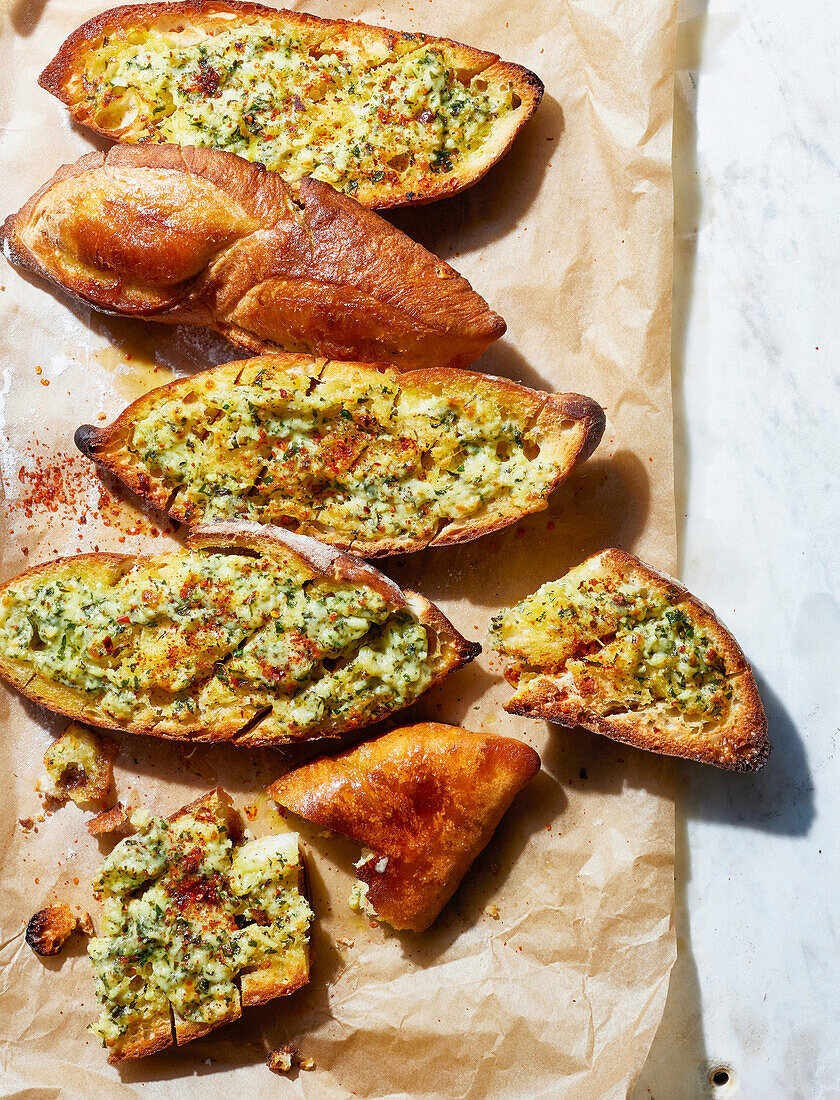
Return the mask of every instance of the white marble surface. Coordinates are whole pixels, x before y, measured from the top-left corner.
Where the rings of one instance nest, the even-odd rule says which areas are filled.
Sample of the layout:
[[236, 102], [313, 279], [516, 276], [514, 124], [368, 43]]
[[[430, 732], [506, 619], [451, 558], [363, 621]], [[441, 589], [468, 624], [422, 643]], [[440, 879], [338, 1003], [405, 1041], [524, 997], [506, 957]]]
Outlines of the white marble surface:
[[[680, 956], [662, 1026], [633, 1100], [688, 1100], [708, 1096], [757, 1100], [819, 1100], [840, 1096], [840, 844], [840, 778], [837, 755], [840, 712], [840, 557], [838, 534], [840, 437], [840, 9], [835, 0], [738, 0], [687, 0], [680, 5], [675, 160], [677, 199], [674, 354], [674, 383], [682, 573], [687, 584], [725, 616], [754, 664], [767, 707], [774, 750], [766, 770], [752, 779], [685, 765], [678, 768], [678, 928]], [[706, 1083], [710, 1067], [727, 1066], [731, 1083], [717, 1089]]]

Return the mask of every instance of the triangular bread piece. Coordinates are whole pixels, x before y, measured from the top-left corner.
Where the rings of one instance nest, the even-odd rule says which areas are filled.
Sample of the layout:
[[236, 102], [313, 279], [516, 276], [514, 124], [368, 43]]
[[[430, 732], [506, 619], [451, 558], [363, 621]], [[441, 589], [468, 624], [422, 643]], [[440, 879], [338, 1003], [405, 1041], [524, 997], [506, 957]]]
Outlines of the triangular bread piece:
[[357, 864], [357, 877], [366, 889], [361, 908], [398, 929], [421, 932], [430, 926], [456, 889], [472, 862], [488, 841], [514, 797], [541, 767], [535, 750], [514, 739], [480, 734], [436, 722], [401, 728], [332, 757], [322, 757], [286, 775], [267, 788], [267, 794], [285, 808], [362, 844], [372, 853]]
[[709, 607], [688, 592], [680, 583], [621, 550], [608, 548], [495, 617], [490, 630], [494, 648], [510, 661], [504, 675], [517, 690], [505, 707], [508, 712], [573, 727], [578, 725], [640, 748], [708, 763], [730, 770], [751, 771], [762, 768], [768, 756], [767, 721], [752, 671], [738, 643]]

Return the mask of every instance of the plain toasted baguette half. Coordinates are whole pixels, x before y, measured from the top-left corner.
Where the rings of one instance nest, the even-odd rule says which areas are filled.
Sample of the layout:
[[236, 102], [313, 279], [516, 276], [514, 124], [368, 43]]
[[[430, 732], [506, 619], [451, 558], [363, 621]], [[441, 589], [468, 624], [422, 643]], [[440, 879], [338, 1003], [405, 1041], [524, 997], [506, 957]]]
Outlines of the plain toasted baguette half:
[[709, 607], [692, 595], [678, 582], [620, 549], [608, 549], [584, 561], [556, 582], [550, 582], [516, 606], [494, 617], [491, 629], [492, 646], [512, 662], [504, 673], [517, 690], [504, 708], [511, 713], [585, 728], [643, 749], [696, 760], [730, 770], [753, 771], [762, 768], [768, 756], [767, 721], [752, 671], [738, 643]]
[[365, 562], [302, 535], [251, 523], [216, 523], [193, 529], [187, 550], [144, 558], [105, 553], [85, 554], [41, 564], [0, 587], [0, 675], [34, 701], [88, 724], [181, 740], [226, 741], [241, 745], [272, 745], [329, 737], [371, 724], [410, 704], [423, 692], [480, 652], [479, 645], [465, 641], [437, 607], [418, 594], [401, 588]]
[[139, 833], [121, 842], [105, 860], [94, 883], [95, 894], [105, 903], [100, 934], [89, 946], [99, 997], [105, 1008], [98, 1024], [92, 1028], [109, 1050], [110, 1063], [145, 1057], [174, 1045], [181, 1046], [239, 1018], [246, 1007], [291, 994], [309, 982], [308, 930], [312, 915], [305, 896], [305, 874], [296, 834], [245, 839], [242, 819], [225, 791], [216, 787], [162, 821], [139, 820]]
[[266, 789], [268, 796], [298, 815], [357, 841], [369, 850], [356, 865], [358, 883], [352, 904], [397, 928], [421, 933], [433, 923], [473, 862], [489, 840], [516, 794], [527, 784], [541, 766], [537, 752], [516, 739], [475, 733], [433, 721], [395, 730], [332, 757], [322, 757], [282, 777]]
[[505, 331], [505, 323], [458, 273], [377, 215], [319, 180], [303, 179], [294, 198], [281, 178], [230, 153], [171, 145], [117, 146], [105, 153], [91, 153], [62, 168], [4, 225], [4, 253], [14, 263], [50, 280], [81, 301], [111, 314], [208, 327], [251, 354], [272, 351], [303, 352], [343, 360], [387, 361], [401, 369], [468, 365]]
[[[373, 209], [423, 203], [454, 194], [475, 183], [506, 152], [541, 100], [544, 85], [532, 72], [491, 53], [448, 40], [230, 0], [118, 6], [93, 18], [73, 32], [41, 75], [39, 83], [68, 107], [75, 121], [115, 140], [128, 143], [168, 142], [222, 148], [266, 165], [295, 185], [310, 172]], [[290, 67], [281, 55], [288, 52], [298, 63]]]
[[400, 374], [376, 364], [323, 362], [304, 356], [281, 356], [227, 364], [153, 390], [129, 406], [111, 426], [82, 426], [75, 435], [78, 448], [176, 520], [190, 525], [220, 518], [241, 518], [282, 525], [368, 558], [472, 540], [546, 507], [549, 495], [596, 447], [604, 431], [605, 415], [596, 401], [578, 394], [545, 394], [497, 377], [444, 368]]

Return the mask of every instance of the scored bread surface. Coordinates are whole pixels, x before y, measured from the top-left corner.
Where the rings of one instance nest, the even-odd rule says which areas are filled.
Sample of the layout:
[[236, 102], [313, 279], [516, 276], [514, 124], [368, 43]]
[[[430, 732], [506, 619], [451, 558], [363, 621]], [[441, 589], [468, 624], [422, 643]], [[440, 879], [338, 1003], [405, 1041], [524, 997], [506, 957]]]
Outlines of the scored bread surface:
[[280, 177], [227, 152], [170, 145], [117, 146], [105, 153], [91, 153], [62, 168], [3, 226], [5, 254], [12, 262], [50, 280], [89, 305], [113, 314], [208, 327], [248, 352], [302, 352], [342, 360], [388, 361], [399, 369], [469, 365], [505, 332], [505, 323], [456, 271], [371, 211], [317, 179], [302, 179], [295, 198]]
[[245, 518], [288, 527], [368, 558], [466, 541], [497, 530], [547, 505], [549, 495], [596, 447], [604, 430], [604, 412], [592, 399], [575, 394], [545, 394], [500, 378], [446, 368], [401, 374], [373, 364], [325, 362], [302, 356], [277, 356], [227, 364], [154, 390], [129, 406], [113, 424], [101, 428], [85, 425], [75, 434], [78, 447], [141, 495], [182, 523], [193, 524], [220, 517]]
[[[305, 897], [303, 868], [296, 835], [269, 836], [257, 841], [244, 838], [242, 820], [225, 792], [218, 787], [169, 816], [168, 820], [139, 822], [140, 835], [120, 843], [104, 861], [93, 887], [103, 904], [100, 936], [90, 943], [90, 956], [104, 1013], [92, 1029], [108, 1048], [111, 1063], [144, 1057], [176, 1044], [180, 1046], [240, 1017], [243, 1008], [292, 993], [309, 981], [308, 929], [312, 914]], [[135, 926], [140, 947], [146, 943], [152, 958], [133, 947]], [[192, 957], [193, 950], [206, 951], [213, 965]], [[136, 977], [126, 989], [120, 967]], [[196, 974], [206, 977], [206, 988], [196, 987]]]
[[532, 72], [490, 53], [449, 40], [229, 0], [120, 6], [94, 17], [69, 36], [38, 81], [69, 108], [74, 120], [108, 137], [127, 143], [163, 142], [220, 148], [267, 165], [294, 185], [309, 173], [375, 209], [423, 203], [454, 194], [475, 183], [507, 151], [540, 102], [544, 86]]
[[42, 564], [0, 587], [0, 675], [32, 699], [88, 724], [183, 740], [228, 741], [242, 745], [278, 744], [331, 736], [370, 724], [407, 705], [450, 672], [474, 658], [481, 648], [465, 640], [434, 605], [417, 593], [405, 590], [359, 559], [292, 532], [249, 523], [216, 523], [194, 529], [186, 551], [149, 557], [89, 553]]
[[[549, 583], [515, 607], [496, 616], [491, 629], [494, 647], [512, 662], [505, 674], [517, 690], [504, 708], [511, 713], [589, 729], [640, 748], [709, 763], [729, 770], [748, 771], [762, 768], [768, 756], [767, 721], [752, 671], [738, 643], [709, 607], [688, 592], [681, 584], [623, 551], [611, 548], [586, 560], [558, 582]], [[588, 601], [587, 592], [607, 593], [608, 612], [598, 613]], [[616, 593], [622, 603], [612, 602]]]

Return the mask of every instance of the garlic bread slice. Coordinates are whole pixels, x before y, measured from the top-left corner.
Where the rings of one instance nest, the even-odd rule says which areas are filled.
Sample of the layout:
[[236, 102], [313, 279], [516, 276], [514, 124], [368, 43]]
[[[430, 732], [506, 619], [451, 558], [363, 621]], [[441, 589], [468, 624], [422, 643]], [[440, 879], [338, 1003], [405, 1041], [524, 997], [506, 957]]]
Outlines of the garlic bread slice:
[[103, 907], [100, 933], [88, 947], [103, 1013], [92, 1029], [109, 1049], [111, 1063], [147, 1055], [174, 1044], [182, 1045], [240, 1017], [243, 1007], [290, 994], [309, 981], [308, 930], [313, 914], [302, 891], [304, 878], [297, 834], [285, 834], [244, 839], [241, 820], [224, 791], [217, 788], [165, 819], [133, 815], [138, 833], [121, 841], [105, 859], [92, 886]]
[[351, 906], [398, 929], [422, 932], [434, 922], [480, 851], [485, 847], [514, 797], [540, 769], [540, 758], [532, 748], [514, 739], [477, 733], [432, 721], [398, 729], [332, 757], [323, 757], [292, 771], [267, 788], [267, 794], [286, 809], [359, 842], [367, 849], [355, 866], [358, 880], [351, 894]]
[[106, 153], [91, 153], [62, 168], [3, 226], [5, 256], [13, 263], [55, 283], [86, 304], [115, 315], [207, 327], [248, 352], [303, 352], [345, 360], [384, 360], [402, 369], [469, 365], [505, 332], [505, 323], [457, 272], [377, 215], [317, 179], [303, 179], [294, 198], [280, 177], [227, 152], [170, 145], [117, 146]]
[[591, 557], [557, 581], [547, 583], [519, 604], [493, 617], [490, 635], [493, 648], [510, 662], [504, 674], [517, 691], [504, 707], [508, 712], [587, 729], [647, 750], [701, 761], [731, 770], [748, 771], [761, 769], [769, 752], [766, 718], [751, 669], [733, 636], [709, 608], [677, 582], [619, 549], [609, 549]]
[[68, 106], [74, 120], [112, 139], [129, 143], [165, 142], [222, 149], [265, 165], [293, 185], [309, 174], [376, 209], [425, 202], [457, 193], [477, 181], [508, 149], [541, 100], [543, 85], [533, 73], [492, 53], [444, 39], [273, 8], [237, 0], [207, 0], [117, 7], [94, 17], [73, 32], [41, 75], [39, 83]]
[[305, 537], [264, 525], [222, 523], [195, 528], [185, 550], [147, 557], [86, 553], [37, 566], [0, 587], [0, 675], [35, 701], [88, 724], [177, 739], [271, 745], [330, 736], [371, 724], [406, 706], [451, 671], [475, 657], [481, 647], [467, 642], [436, 607], [414, 592], [404, 591], [366, 563]]
[[440, 369], [397, 374], [380, 364], [322, 362], [305, 356], [276, 356], [226, 364], [155, 390], [131, 404], [113, 424], [101, 428], [85, 425], [75, 433], [78, 448], [174, 518], [189, 525], [217, 519], [244, 519], [287, 527], [368, 558], [466, 541], [487, 534], [546, 507], [551, 491], [596, 449], [604, 429], [604, 412], [595, 401], [577, 394], [548, 394], [475, 372]]

